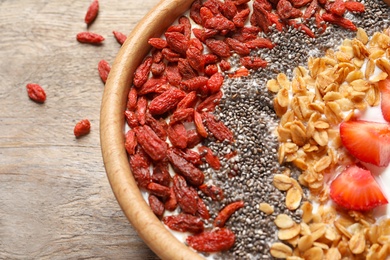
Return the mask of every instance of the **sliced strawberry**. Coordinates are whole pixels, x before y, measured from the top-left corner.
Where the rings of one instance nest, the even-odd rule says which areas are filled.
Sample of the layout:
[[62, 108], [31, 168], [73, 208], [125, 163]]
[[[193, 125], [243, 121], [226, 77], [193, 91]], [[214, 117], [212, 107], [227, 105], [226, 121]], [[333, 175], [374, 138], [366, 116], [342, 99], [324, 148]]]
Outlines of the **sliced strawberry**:
[[330, 196], [335, 203], [349, 210], [354, 210], [363, 211], [370, 210], [378, 206], [383, 205], [388, 203], [379, 186], [373, 177], [370, 171], [355, 165], [353, 165], [346, 168], [330, 185]]
[[384, 80], [378, 82], [378, 86], [380, 90], [381, 94], [381, 108], [383, 116], [386, 121], [390, 122], [390, 78], [388, 78]]
[[344, 122], [340, 124], [340, 135], [342, 143], [351, 154], [361, 161], [373, 164], [377, 166], [388, 166], [390, 161], [390, 125], [382, 123], [354, 120], [352, 121]]

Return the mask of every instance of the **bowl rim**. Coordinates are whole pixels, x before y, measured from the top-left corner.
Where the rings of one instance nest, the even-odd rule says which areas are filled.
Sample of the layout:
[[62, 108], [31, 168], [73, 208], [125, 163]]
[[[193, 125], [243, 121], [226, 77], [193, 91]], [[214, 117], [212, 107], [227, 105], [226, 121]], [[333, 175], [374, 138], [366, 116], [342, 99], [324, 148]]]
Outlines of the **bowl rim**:
[[100, 142], [104, 165], [109, 182], [116, 198], [122, 210], [138, 234], [151, 249], [162, 259], [202, 259], [200, 255], [175, 238], [164, 226], [161, 222], [153, 213], [145, 201], [131, 173], [127, 154], [124, 145], [124, 112], [126, 107], [127, 97], [133, 77], [133, 73], [150, 50], [148, 39], [152, 37], [160, 37], [164, 30], [189, 8], [193, 0], [161, 0], [135, 27], [119, 51], [116, 57], [106, 82], [101, 105], [100, 116]]

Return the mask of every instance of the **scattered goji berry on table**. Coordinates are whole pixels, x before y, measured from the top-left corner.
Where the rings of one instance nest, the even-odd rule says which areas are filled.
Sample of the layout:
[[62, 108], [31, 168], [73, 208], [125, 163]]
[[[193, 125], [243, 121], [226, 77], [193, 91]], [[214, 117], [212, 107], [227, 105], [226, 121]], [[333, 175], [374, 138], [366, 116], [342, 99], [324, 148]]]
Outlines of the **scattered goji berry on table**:
[[98, 44], [102, 43], [105, 39], [102, 35], [96, 33], [90, 32], [81, 32], [77, 34], [76, 39], [81, 43]]
[[30, 99], [38, 103], [44, 103], [46, 99], [46, 94], [44, 90], [40, 85], [34, 83], [30, 83], [26, 85], [27, 92]]
[[87, 11], [84, 19], [86, 24], [88, 25], [92, 24], [92, 23], [96, 18], [98, 14], [99, 10], [99, 4], [98, 0], [93, 0], [93, 1], [90, 5]]
[[76, 124], [74, 128], [74, 134], [77, 138], [88, 134], [90, 132], [91, 124], [90, 126], [90, 121], [87, 119], [83, 119]]
[[115, 38], [120, 45], [123, 45], [127, 38], [128, 37], [124, 34], [118, 31], [113, 31], [113, 34]]
[[108, 77], [109, 71], [110, 73], [111, 68], [108, 62], [104, 60], [101, 60], [98, 64], [98, 70], [100, 77], [104, 84], [105, 83], [106, 83]]

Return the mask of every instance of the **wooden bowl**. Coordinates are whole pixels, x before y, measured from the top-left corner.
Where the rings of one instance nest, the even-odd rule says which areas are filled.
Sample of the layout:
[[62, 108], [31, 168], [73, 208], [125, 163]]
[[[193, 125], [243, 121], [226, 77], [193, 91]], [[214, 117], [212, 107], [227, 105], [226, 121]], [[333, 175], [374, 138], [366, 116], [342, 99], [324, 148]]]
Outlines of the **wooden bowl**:
[[202, 259], [199, 255], [177, 240], [162, 224], [158, 218], [154, 215], [145, 201], [131, 173], [128, 158], [124, 146], [124, 114], [128, 94], [135, 70], [150, 50], [149, 44], [147, 42], [150, 37], [159, 37], [165, 29], [190, 7], [193, 0], [162, 0], [136, 26], [119, 52], [112, 67], [109, 77], [105, 86], [101, 109], [100, 122], [101, 147], [107, 175], [113, 191], [123, 211], [139, 235], [156, 254], [163, 259]]

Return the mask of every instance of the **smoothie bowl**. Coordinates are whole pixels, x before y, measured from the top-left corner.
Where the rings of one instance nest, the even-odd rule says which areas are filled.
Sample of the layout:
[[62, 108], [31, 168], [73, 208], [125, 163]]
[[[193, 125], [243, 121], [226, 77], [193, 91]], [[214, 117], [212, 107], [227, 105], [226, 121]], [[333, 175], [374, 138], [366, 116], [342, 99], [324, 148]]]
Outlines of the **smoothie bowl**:
[[185, 1], [161, 1], [136, 27], [120, 50], [107, 80], [101, 110], [101, 144], [106, 171], [115, 196], [129, 221], [152, 250], [163, 259], [231, 258], [246, 259], [331, 259], [352, 258], [385, 259], [390, 253], [387, 205], [389, 194], [386, 170], [389, 159], [386, 147], [390, 145], [390, 130], [386, 122], [386, 92], [390, 70], [389, 55], [389, 8], [383, 2], [335, 1]]

